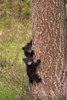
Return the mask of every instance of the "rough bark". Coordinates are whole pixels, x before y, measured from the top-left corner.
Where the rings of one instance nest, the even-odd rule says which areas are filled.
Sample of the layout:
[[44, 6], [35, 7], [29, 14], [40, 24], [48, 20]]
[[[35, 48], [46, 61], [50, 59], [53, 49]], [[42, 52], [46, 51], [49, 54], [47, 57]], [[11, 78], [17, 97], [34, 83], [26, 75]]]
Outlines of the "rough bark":
[[66, 86], [67, 88], [66, 80], [67, 82], [67, 73], [66, 60], [65, 43], [65, 32], [66, 34], [65, 27], [65, 23], [64, 4], [64, 0], [32, 0], [32, 15], [33, 31], [33, 48], [35, 52], [35, 59], [41, 59], [41, 63], [37, 70], [37, 72], [42, 79], [42, 82], [37, 84], [38, 83], [34, 82], [32, 90], [34, 96], [34, 100], [50, 100], [55, 97], [59, 98], [63, 96], [61, 95], [66, 95], [67, 91]]

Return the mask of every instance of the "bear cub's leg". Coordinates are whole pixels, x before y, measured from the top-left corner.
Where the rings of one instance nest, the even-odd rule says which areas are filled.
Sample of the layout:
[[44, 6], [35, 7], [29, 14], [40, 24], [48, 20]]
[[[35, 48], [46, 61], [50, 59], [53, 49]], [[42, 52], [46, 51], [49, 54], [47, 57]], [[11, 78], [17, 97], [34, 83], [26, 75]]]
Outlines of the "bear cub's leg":
[[40, 79], [38, 75], [39, 74], [35, 74], [34, 76], [34, 80], [38, 83], [42, 81], [41, 77]]
[[29, 82], [32, 84], [33, 84], [33, 80], [29, 78]]

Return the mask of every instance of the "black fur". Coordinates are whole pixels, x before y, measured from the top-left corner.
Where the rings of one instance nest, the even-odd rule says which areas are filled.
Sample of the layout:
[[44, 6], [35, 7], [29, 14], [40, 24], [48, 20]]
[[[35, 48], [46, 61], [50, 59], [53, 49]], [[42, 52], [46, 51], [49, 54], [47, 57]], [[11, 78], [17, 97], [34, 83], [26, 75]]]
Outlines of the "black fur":
[[[31, 57], [27, 58], [29, 57], [23, 59], [23, 60], [25, 63], [27, 67], [27, 74], [29, 78], [29, 82], [32, 83], [33, 83], [33, 79], [34, 80], [38, 83], [41, 82], [41, 77], [40, 79], [37, 73], [36, 75], [36, 70], [38, 65], [39, 65], [41, 61], [39, 60], [36, 61], [38, 62], [34, 62], [33, 58]], [[30, 65], [28, 64], [30, 61], [31, 64]]]
[[28, 57], [33, 57], [34, 53], [34, 51], [32, 49], [32, 41], [31, 39], [30, 43], [29, 43], [25, 46], [21, 48], [25, 51], [24, 52], [25, 56]]

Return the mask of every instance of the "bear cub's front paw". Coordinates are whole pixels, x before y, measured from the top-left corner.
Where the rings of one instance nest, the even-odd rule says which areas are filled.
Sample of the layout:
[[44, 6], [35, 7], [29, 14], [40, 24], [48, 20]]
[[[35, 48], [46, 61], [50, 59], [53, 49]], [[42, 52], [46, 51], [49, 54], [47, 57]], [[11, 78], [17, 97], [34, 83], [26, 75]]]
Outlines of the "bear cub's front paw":
[[42, 81], [42, 79], [40, 77], [36, 82], [38, 83]]
[[34, 54], [35, 54], [33, 49], [32, 52]]
[[41, 60], [39, 58], [37, 62], [40, 63], [41, 63]]

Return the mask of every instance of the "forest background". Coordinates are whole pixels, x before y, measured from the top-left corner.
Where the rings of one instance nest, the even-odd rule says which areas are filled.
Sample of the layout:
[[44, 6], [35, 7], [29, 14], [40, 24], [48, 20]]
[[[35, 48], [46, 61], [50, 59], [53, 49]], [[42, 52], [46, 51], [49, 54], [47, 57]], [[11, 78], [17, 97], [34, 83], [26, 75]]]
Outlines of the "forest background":
[[[33, 0], [0, 0], [0, 100], [32, 100], [32, 95], [30, 93], [29, 89], [29, 85], [28, 78], [26, 72], [26, 68], [25, 64], [24, 64], [22, 59], [24, 58], [24, 53], [21, 48], [32, 39], [32, 16], [31, 18], [32, 14], [32, 6], [31, 1]], [[66, 6], [66, 18], [67, 16], [67, 4]]]

